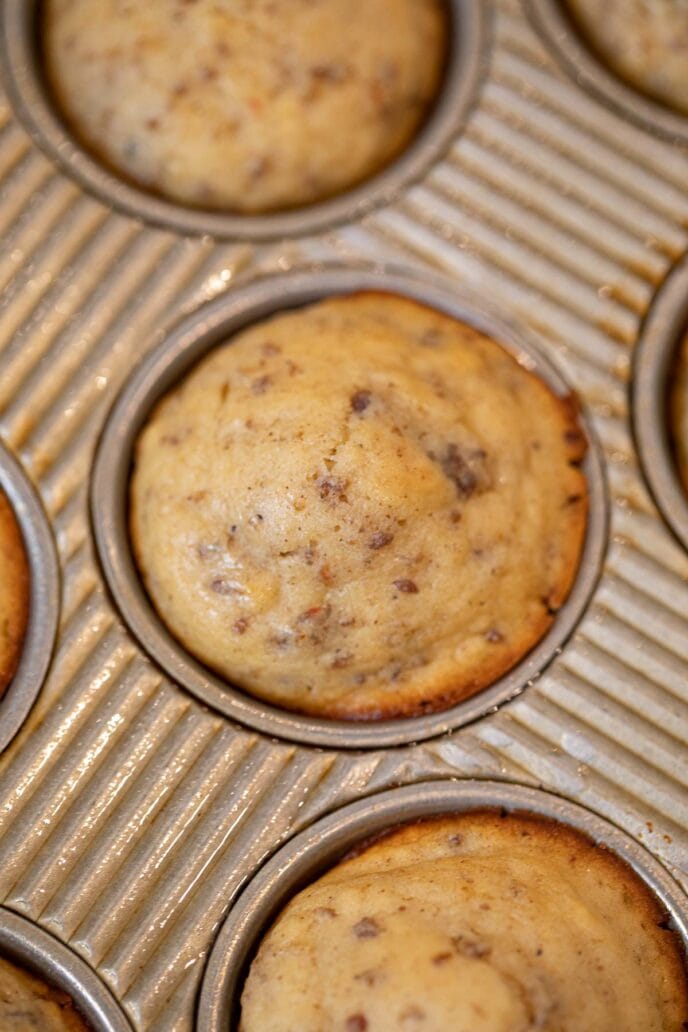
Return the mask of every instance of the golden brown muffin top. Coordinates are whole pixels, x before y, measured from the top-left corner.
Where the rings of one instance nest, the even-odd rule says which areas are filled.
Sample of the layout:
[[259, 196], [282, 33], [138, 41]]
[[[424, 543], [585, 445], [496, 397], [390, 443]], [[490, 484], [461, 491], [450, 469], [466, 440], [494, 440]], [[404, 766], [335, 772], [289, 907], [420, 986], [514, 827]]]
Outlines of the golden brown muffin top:
[[89, 1028], [75, 1009], [71, 998], [65, 993], [48, 985], [39, 978], [5, 958], [0, 957], [0, 1029], [4, 1032], [90, 1032]]
[[28, 562], [20, 529], [13, 511], [4, 492], [0, 488], [0, 696], [5, 692], [18, 666], [28, 620], [30, 583]]
[[335, 195], [376, 173], [398, 155], [418, 130], [435, 98], [443, 72], [448, 30], [443, 0], [369, 0], [352, 6], [349, 0], [183, 0], [46, 0], [43, 36], [47, 73], [59, 106], [79, 137], [114, 169], [144, 187], [187, 205], [245, 213], [263, 213], [308, 204]]
[[603, 6], [596, 0], [564, 0], [575, 21], [592, 47], [614, 72], [638, 90], [683, 113], [688, 115], [688, 0], [606, 0]]
[[292, 710], [348, 719], [377, 719], [444, 709], [491, 683], [522, 657], [548, 629], [574, 578], [585, 532], [588, 491], [579, 466], [586, 445], [570, 401], [561, 399], [493, 340], [444, 314], [396, 295], [365, 293], [325, 301], [254, 324], [211, 353], [158, 405], [138, 439], [131, 489], [131, 531], [136, 557], [150, 596], [167, 626], [193, 654], [247, 691]]
[[357, 1032], [533, 1032], [682, 1032], [688, 1019], [688, 992], [683, 952], [676, 935], [667, 928], [666, 915], [645, 885], [623, 861], [573, 829], [530, 814], [477, 811], [431, 820], [397, 829], [338, 865], [299, 894], [284, 909], [263, 940], [251, 966], [242, 997], [240, 1032]]

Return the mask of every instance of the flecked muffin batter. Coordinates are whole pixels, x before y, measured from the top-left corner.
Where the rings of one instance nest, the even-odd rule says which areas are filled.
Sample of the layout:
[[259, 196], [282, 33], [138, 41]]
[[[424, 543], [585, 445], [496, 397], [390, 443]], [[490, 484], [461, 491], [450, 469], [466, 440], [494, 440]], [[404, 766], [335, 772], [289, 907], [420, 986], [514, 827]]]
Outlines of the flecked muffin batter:
[[27, 625], [29, 605], [29, 574], [28, 563], [21, 533], [15, 515], [5, 494], [0, 488], [0, 697], [5, 692], [18, 666]]
[[680, 345], [676, 361], [671, 392], [671, 429], [679, 474], [685, 489], [688, 494], [688, 332]]
[[597, 0], [565, 0], [575, 21], [592, 46], [615, 73], [639, 90], [659, 101], [688, 115], [688, 0], [607, 0], [603, 5]]
[[0, 957], [0, 1029], [4, 1032], [89, 1032], [89, 1028], [77, 1012], [69, 996], [61, 991], [48, 986], [40, 979], [4, 958]]
[[683, 1032], [688, 1015], [686, 975], [678, 939], [664, 927], [664, 914], [641, 880], [623, 862], [572, 829], [530, 815], [477, 812], [406, 826], [342, 863], [294, 898], [267, 934], [252, 965], [243, 991], [240, 1032], [313, 1032], [533, 1032]]
[[570, 400], [558, 398], [496, 343], [450, 317], [395, 295], [366, 293], [329, 300], [255, 324], [203, 360], [157, 407], [139, 439], [131, 485], [131, 534], [138, 563], [151, 598], [169, 628], [191, 652], [247, 691], [291, 710], [346, 719], [377, 719], [442, 709], [480, 690], [517, 662], [544, 633], [567, 594], [576, 571], [584, 535], [587, 504], [586, 482], [579, 466], [586, 446]]
[[246, 213], [268, 212], [311, 203], [349, 188], [387, 165], [412, 140], [437, 94], [444, 66], [448, 26], [443, 0], [366, 0], [353, 8], [349, 0], [191, 0], [45, 0], [44, 52], [48, 78], [59, 107], [82, 140], [116, 170], [143, 186], [187, 205]]

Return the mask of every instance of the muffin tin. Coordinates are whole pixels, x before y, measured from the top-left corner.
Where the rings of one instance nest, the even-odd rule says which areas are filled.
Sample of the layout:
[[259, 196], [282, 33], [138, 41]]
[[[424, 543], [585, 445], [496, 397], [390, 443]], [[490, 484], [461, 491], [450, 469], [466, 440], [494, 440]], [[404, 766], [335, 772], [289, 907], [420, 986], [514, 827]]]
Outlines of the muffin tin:
[[[7, 0], [0, 19], [9, 102], [0, 106], [0, 433], [22, 462], [42, 500], [26, 526], [16, 494], [11, 496], [26, 532], [57, 542], [62, 596], [60, 631], [49, 675], [20, 733], [0, 756], [0, 901], [71, 948], [107, 984], [133, 1027], [142, 1032], [191, 1032], [208, 954], [236, 894], [287, 839], [362, 798], [360, 833], [373, 829], [375, 807], [393, 785], [443, 780], [437, 791], [478, 791], [471, 779], [499, 779], [489, 798], [508, 802], [516, 782], [545, 787], [611, 822], [654, 854], [647, 869], [661, 896], [667, 871], [688, 888], [687, 742], [688, 738], [688, 552], [668, 527], [669, 511], [652, 479], [667, 448], [660, 410], [640, 397], [655, 338], [675, 336], [684, 310], [679, 265], [688, 248], [688, 147], [678, 131], [666, 142], [657, 126], [598, 101], [561, 70], [557, 50], [531, 26], [521, 0], [464, 4], [484, 29], [468, 46], [447, 138], [412, 167], [413, 185], [389, 182], [389, 191], [315, 221], [213, 228], [223, 241], [187, 235], [212, 228], [179, 210], [164, 215], [145, 194], [126, 207], [127, 187], [108, 176], [116, 194], [105, 193], [100, 171], [54, 123], [36, 71], [32, 5]], [[168, 641], [169, 663], [145, 637], [151, 628], [131, 610], [137, 592], [127, 576], [118, 587], [97, 551], [122, 529], [123, 465], [115, 453], [155, 393], [144, 374], [159, 361], [170, 381], [182, 369], [172, 352], [208, 345], [228, 317], [294, 304], [336, 288], [328, 276], [389, 278], [391, 264], [420, 291], [451, 297], [451, 307], [501, 327], [580, 395], [605, 486], [592, 502], [598, 558], [581, 572], [584, 600], [556, 621], [562, 637], [542, 656], [543, 674], [509, 702], [477, 696], [475, 710], [406, 728], [403, 737], [350, 741], [264, 709], [248, 714], [243, 695], [223, 711], [204, 670], [186, 685], [181, 657]], [[57, 571], [52, 557], [40, 567], [54, 586], [42, 633], [57, 621]], [[24, 651], [45, 677], [50, 644]], [[648, 455], [642, 440], [652, 425], [660, 437]], [[504, 698], [530, 678], [522, 671]], [[126, 564], [127, 542], [111, 562]], [[46, 140], [53, 124], [59, 157]]]
[[679, 477], [671, 445], [668, 409], [668, 381], [680, 341], [688, 329], [688, 258], [675, 267], [662, 285], [645, 320], [636, 354], [633, 382], [633, 408], [635, 437], [644, 472], [653, 494], [667, 521], [684, 546], [688, 550], [688, 498]]
[[88, 1023], [92, 1032], [132, 1032], [132, 1027], [106, 987], [91, 969], [66, 946], [38, 926], [4, 907], [0, 907], [0, 955], [36, 975], [52, 987], [62, 990], [70, 996], [80, 1014]]
[[29, 618], [20, 662], [14, 676], [0, 702], [0, 752], [10, 743], [25, 719], [39, 692], [49, 666], [59, 620], [59, 567], [52, 532], [40, 500], [22, 467], [5, 446], [0, 442], [0, 484], [13, 507], [23, 536], [30, 572]]
[[677, 112], [645, 95], [624, 82], [599, 59], [585, 43], [565, 9], [563, 0], [523, 0], [528, 15], [566, 72], [593, 95], [604, 103], [644, 128], [657, 133], [673, 141], [688, 142], [688, 117]]
[[5, 87], [17, 113], [41, 148], [69, 174], [103, 201], [131, 215], [185, 234], [211, 234], [218, 238], [258, 240], [320, 232], [337, 224], [355, 219], [376, 206], [387, 202], [407, 185], [420, 177], [444, 152], [465, 123], [484, 71], [482, 60], [489, 28], [486, 7], [480, 0], [447, 0], [451, 21], [451, 29], [448, 62], [438, 99], [416, 138], [389, 166], [363, 183], [331, 199], [299, 209], [266, 216], [245, 216], [197, 210], [163, 199], [117, 176], [97, 160], [73, 137], [54, 110], [40, 67], [38, 20], [41, 0], [7, 0], [0, 14], [0, 58], [5, 74]]
[[127, 623], [144, 648], [175, 681], [224, 714], [266, 733], [309, 744], [347, 748], [381, 747], [423, 740], [466, 724], [518, 694], [535, 679], [572, 632], [589, 599], [598, 578], [607, 539], [607, 506], [602, 462], [590, 426], [582, 419], [590, 445], [583, 466], [589, 487], [590, 507], [585, 544], [574, 588], [548, 633], [516, 667], [489, 687], [449, 710], [411, 719], [357, 723], [294, 715], [239, 691], [199, 663], [168, 633], [146, 595], [134, 565], [128, 534], [127, 496], [134, 441], [155, 403], [211, 349], [250, 324], [290, 308], [295, 308], [330, 296], [366, 290], [388, 291], [412, 298], [472, 324], [505, 345], [525, 365], [542, 377], [559, 396], [568, 396], [570, 389], [523, 329], [502, 320], [476, 297], [435, 276], [416, 277], [390, 267], [362, 268], [326, 266], [312, 272], [298, 270], [257, 280], [213, 301], [179, 323], [129, 378], [106, 423], [93, 469], [91, 504], [94, 533], [106, 579]]
[[688, 901], [662, 867], [636, 842], [590, 812], [554, 795], [516, 784], [507, 784], [491, 781], [427, 782], [388, 791], [351, 804], [319, 821], [286, 844], [260, 870], [232, 908], [213, 946], [202, 985], [196, 1026], [199, 1032], [225, 1032], [238, 1026], [239, 1004], [245, 978], [261, 939], [291, 898], [329, 869], [365, 839], [406, 822], [482, 808], [492, 808], [533, 813], [570, 825], [607, 847], [629, 864], [661, 902], [684, 946], [688, 948]]

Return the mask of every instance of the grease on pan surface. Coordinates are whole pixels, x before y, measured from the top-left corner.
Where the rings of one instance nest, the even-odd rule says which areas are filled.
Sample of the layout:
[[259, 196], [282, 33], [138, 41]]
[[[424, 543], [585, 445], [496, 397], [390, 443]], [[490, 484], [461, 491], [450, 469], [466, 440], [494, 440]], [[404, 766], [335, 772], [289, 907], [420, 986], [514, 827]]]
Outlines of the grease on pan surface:
[[392, 294], [363, 293], [320, 303], [255, 324], [212, 353], [158, 404], [139, 439], [131, 488], [131, 533], [137, 560], [151, 598], [168, 627], [188, 649], [239, 687], [290, 710], [345, 719], [382, 719], [443, 709], [486, 687], [517, 662], [543, 635], [569, 592], [578, 565], [586, 524], [587, 486], [579, 466], [586, 447], [571, 400], [559, 398], [493, 340], [439, 312]]
[[39, 978], [0, 955], [0, 1029], [4, 1032], [89, 1032], [89, 1028], [76, 1010], [70, 997], [60, 990], [50, 987]]
[[682, 1032], [688, 1019], [688, 990], [684, 960], [677, 936], [666, 927], [666, 916], [645, 885], [621, 860], [574, 829], [534, 815], [476, 811], [399, 828], [339, 864], [293, 899], [267, 933], [252, 964], [242, 996], [241, 1032], [282, 1032], [297, 1028], [305, 1032], [376, 1032], [415, 1029], [432, 1032], [523, 1032], [536, 1028], [576, 1032]]
[[688, 114], [688, 0], [608, 0], [603, 6], [596, 0], [563, 0], [574, 21], [589, 44], [613, 71], [632, 86], [677, 111]]
[[347, 0], [196, 0], [194, 4], [158, 0], [142, 4], [113, 0], [45, 0], [43, 46], [49, 82], [64, 116], [84, 142], [115, 170], [144, 187], [182, 203], [208, 209], [250, 213], [277, 211], [325, 199], [361, 182], [390, 163], [415, 135], [438, 92], [446, 56], [448, 16], [442, 0], [367, 0], [353, 12]]
[[5, 692], [18, 666], [28, 621], [30, 581], [28, 562], [20, 529], [7, 496], [0, 488], [0, 697]]

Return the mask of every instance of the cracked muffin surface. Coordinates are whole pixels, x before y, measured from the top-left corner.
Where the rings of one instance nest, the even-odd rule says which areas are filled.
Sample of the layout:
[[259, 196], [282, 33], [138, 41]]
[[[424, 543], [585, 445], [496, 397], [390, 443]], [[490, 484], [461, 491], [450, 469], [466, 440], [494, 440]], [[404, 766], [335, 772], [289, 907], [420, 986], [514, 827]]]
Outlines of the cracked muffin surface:
[[4, 957], [0, 957], [0, 1028], [5, 1032], [89, 1032], [89, 1028], [77, 1012], [70, 997], [60, 990], [50, 987], [38, 977], [13, 963]]
[[688, 1015], [688, 997], [683, 953], [677, 936], [667, 927], [667, 916], [646, 886], [625, 863], [572, 828], [526, 813], [475, 811], [398, 828], [332, 869], [290, 901], [266, 934], [253, 961], [242, 994], [239, 1032], [392, 1032], [411, 1029], [421, 1032], [621, 1032], [683, 1032]]
[[45, 0], [43, 24], [43, 50], [48, 80], [59, 108], [82, 141], [114, 169], [142, 186], [181, 203], [208, 209], [250, 213], [271, 212], [316, 202], [341, 192], [378, 172], [398, 155], [418, 131], [437, 94], [444, 68], [448, 31], [447, 14], [443, 0], [367, 0], [352, 10], [349, 0], [149, 0]]
[[7, 497], [0, 488], [0, 697], [5, 692], [18, 666], [27, 625], [29, 610], [29, 568], [22, 535], [14, 513]]
[[591, 46], [616, 74], [640, 91], [683, 113], [688, 115], [688, 0], [609, 0], [602, 6], [598, 0], [565, 0], [573, 19]]
[[393, 294], [364, 293], [330, 299], [253, 324], [204, 358], [156, 407], [138, 439], [130, 491], [130, 526], [135, 555], [151, 600], [174, 635], [201, 660], [250, 693], [293, 711], [354, 720], [407, 716], [445, 708], [480, 690], [516, 663], [543, 635], [567, 595], [576, 572], [585, 531], [588, 492], [580, 464], [586, 447], [571, 398], [560, 398], [493, 340], [440, 312]]

